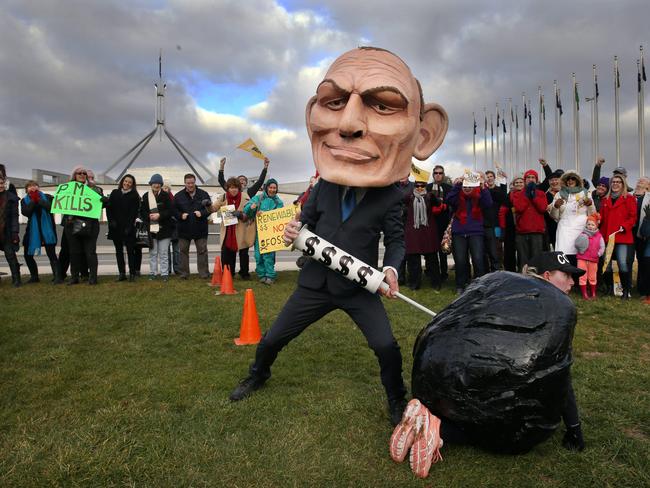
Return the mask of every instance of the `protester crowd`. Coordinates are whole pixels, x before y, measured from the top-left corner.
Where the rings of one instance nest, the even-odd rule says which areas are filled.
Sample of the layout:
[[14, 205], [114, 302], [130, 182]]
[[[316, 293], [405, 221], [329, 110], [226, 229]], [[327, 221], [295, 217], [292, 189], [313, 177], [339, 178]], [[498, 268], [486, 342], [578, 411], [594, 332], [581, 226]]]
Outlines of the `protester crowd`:
[[[573, 265], [587, 271], [577, 282], [583, 299], [595, 299], [598, 293], [614, 294], [616, 274], [625, 300], [630, 298], [633, 291], [633, 262], [637, 261], [636, 289], [646, 304], [650, 304], [650, 179], [642, 176], [633, 188], [628, 185], [626, 168], [616, 167], [610, 176], [601, 176], [604, 159], [599, 159], [592, 170], [591, 184], [576, 171], [553, 170], [546, 161], [540, 160], [542, 176], [533, 168], [508, 180], [502, 170], [466, 173], [452, 181], [440, 164], [433, 169], [433, 182], [403, 180], [397, 183], [404, 193], [403, 215], [406, 256], [399, 272], [400, 284], [419, 290], [425, 278], [437, 291], [448, 278], [448, 254], [453, 257], [456, 291], [460, 294], [473, 279], [496, 270], [519, 271], [534, 257], [547, 250], [563, 251]], [[257, 182], [249, 188], [246, 176], [225, 178], [225, 157], [221, 162], [218, 180], [225, 193], [212, 202], [208, 193], [197, 186], [194, 174], [185, 174], [184, 188], [174, 195], [160, 174], [153, 174], [148, 182], [149, 189], [140, 197], [134, 175], [125, 174], [108, 196], [96, 185], [92, 171], [79, 165], [73, 169], [70, 180], [86, 185], [99, 194], [108, 219], [108, 238], [114, 243], [119, 281], [134, 281], [140, 274], [143, 247], [149, 249], [149, 279], [167, 281], [172, 273], [185, 280], [189, 277], [190, 244], [194, 241], [199, 277], [209, 279], [207, 243], [209, 215], [225, 206], [234, 206], [237, 223], [226, 226], [222, 220], [220, 231], [221, 260], [234, 274], [238, 255], [240, 278], [250, 280], [249, 249], [254, 246], [257, 280], [271, 286], [276, 278], [274, 253], [260, 254], [255, 228], [255, 213], [282, 207], [276, 179], [267, 179], [268, 158]], [[29, 282], [39, 282], [38, 270], [34, 257], [44, 248], [50, 262], [54, 284], [67, 283], [72, 286], [85, 279], [91, 285], [97, 284], [97, 242], [100, 227], [97, 218], [63, 215], [58, 227], [50, 210], [53, 196], [43, 193], [35, 181], [26, 182], [24, 198], [19, 199], [14, 185], [7, 187], [5, 167], [0, 165], [0, 244], [8, 262], [14, 286], [20, 286], [18, 211], [28, 219], [22, 241], [25, 262], [30, 272]], [[317, 174], [296, 202], [305, 203], [317, 179]], [[611, 258], [606, 270], [602, 270], [608, 250]], [[58, 257], [55, 251], [57, 243], [61, 243]]]

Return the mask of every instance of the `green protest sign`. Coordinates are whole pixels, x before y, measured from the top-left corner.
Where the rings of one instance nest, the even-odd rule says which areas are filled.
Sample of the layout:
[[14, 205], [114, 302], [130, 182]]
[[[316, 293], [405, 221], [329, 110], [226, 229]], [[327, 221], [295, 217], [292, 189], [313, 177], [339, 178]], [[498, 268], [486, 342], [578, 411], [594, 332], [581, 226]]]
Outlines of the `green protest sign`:
[[99, 219], [102, 213], [102, 206], [101, 195], [83, 183], [71, 181], [58, 186], [50, 209], [52, 214], [62, 214], [80, 216]]

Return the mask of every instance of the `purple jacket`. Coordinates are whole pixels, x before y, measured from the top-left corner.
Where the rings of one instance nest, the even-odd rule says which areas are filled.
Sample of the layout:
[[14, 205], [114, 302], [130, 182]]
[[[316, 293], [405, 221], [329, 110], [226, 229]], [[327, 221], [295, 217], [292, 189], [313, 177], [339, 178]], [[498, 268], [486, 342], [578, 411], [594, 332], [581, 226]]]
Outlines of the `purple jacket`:
[[[446, 202], [451, 208], [451, 213], [453, 217], [452, 230], [452, 234], [469, 235], [484, 235], [483, 217], [477, 220], [472, 217], [472, 203], [471, 199], [466, 199], [467, 211], [466, 223], [463, 225], [455, 215], [460, 203], [460, 193], [462, 190], [462, 183], [457, 183], [450, 191], [446, 198]], [[488, 188], [482, 188], [480, 192], [479, 202], [482, 212], [492, 206], [492, 199]]]

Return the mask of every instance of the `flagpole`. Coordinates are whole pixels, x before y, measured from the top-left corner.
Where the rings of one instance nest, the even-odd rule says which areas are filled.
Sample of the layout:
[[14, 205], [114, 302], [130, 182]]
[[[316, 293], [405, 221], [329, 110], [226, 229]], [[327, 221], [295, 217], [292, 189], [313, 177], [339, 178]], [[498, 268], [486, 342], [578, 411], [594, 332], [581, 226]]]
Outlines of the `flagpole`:
[[[494, 165], [494, 129], [493, 118], [493, 114], [490, 114], [490, 145], [491, 163], [492, 168]], [[488, 168], [487, 164], [484, 169]]]
[[513, 132], [512, 128], [514, 121], [513, 119], [512, 100], [511, 98], [508, 99], [509, 111], [510, 111], [509, 126], [510, 135], [509, 139], [510, 149], [509, 147], [510, 175], [513, 176], [514, 172], [513, 168], [515, 159], [514, 156], [514, 147]]
[[546, 120], [545, 101], [544, 93], [542, 94], [542, 136], [543, 140], [542, 145], [542, 158], [546, 160], [547, 146]]
[[488, 157], [487, 148], [487, 122], [486, 107], [484, 107], [484, 167], [487, 168]]
[[[499, 156], [500, 151], [499, 147], [499, 139], [500, 123], [500, 119], [499, 106], [497, 101], [496, 106], [497, 120], [495, 136], [496, 134], [496, 158], [499, 159], [500, 155]], [[497, 162], [493, 160], [493, 165]]]
[[599, 93], [597, 75], [596, 65], [594, 63], [593, 68], [594, 92], [593, 110], [594, 116], [594, 145], [595, 159], [592, 161], [593, 165], [600, 156], [599, 145], [599, 126], [598, 103]]
[[558, 167], [564, 166], [563, 159], [563, 142], [562, 125], [562, 121], [561, 98], [561, 90], [559, 87], [557, 90], [558, 98], [560, 105], [560, 109], [558, 117], [559, 141], [559, 150]]
[[615, 98], [615, 132], [616, 154], [616, 160], [617, 166], [620, 166], [620, 136], [619, 113], [619, 89], [620, 77], [618, 67], [618, 60], [617, 56], [614, 56], [614, 76]]
[[531, 100], [529, 97], [528, 102], [528, 161], [532, 161], [532, 125], [532, 117]]
[[591, 144], [591, 159], [594, 165], [597, 158], [595, 148], [595, 124], [594, 113], [595, 97], [585, 97], [585, 101], [590, 103], [590, 110]]
[[555, 140], [556, 151], [555, 164], [558, 169], [561, 166], [560, 161], [560, 154], [559, 131], [559, 112], [558, 101], [559, 97], [558, 92], [557, 82], [555, 79], [553, 83], [554, 88], [555, 102], [554, 118]]
[[641, 163], [641, 159], [643, 151], [642, 144], [642, 123], [641, 90], [641, 76], [640, 59], [637, 59], [637, 114], [638, 136], [638, 146], [640, 166], [640, 171], [639, 175], [642, 176], [642, 170], [643, 166]]
[[514, 178], [514, 173], [517, 173], [520, 164], [519, 147], [519, 134], [518, 111], [518, 107], [519, 106], [515, 105], [515, 158], [513, 176]]
[[541, 86], [538, 86], [538, 100], [539, 104], [538, 113], [538, 123], [539, 145], [539, 158], [545, 159], [543, 152], [543, 145], [542, 112], [543, 108], [542, 95], [542, 90]]
[[476, 145], [476, 129], [477, 125], [476, 123], [475, 112], [473, 112], [473, 151], [474, 169], [476, 172], [477, 166]]
[[641, 44], [640, 48], [641, 70], [640, 102], [641, 124], [640, 149], [640, 171], [639, 176], [641, 177], [645, 176], [645, 115], [644, 92], [646, 78], [644, 60], [644, 54], [643, 47]]
[[572, 73], [573, 99], [573, 108], [574, 130], [574, 151], [575, 167], [578, 174], [580, 173], [579, 138], [579, 104], [578, 91], [575, 73]]
[[503, 131], [502, 148], [503, 146], [503, 161], [502, 166], [505, 172], [506, 170], [507, 157], [506, 159], [506, 134], [505, 113], [505, 108], [503, 108], [502, 111], [502, 115], [501, 119]]
[[525, 96], [525, 92], [522, 92], [522, 101], [524, 109], [523, 128], [523, 160], [524, 158], [523, 168], [527, 168], [529, 157], [528, 153], [527, 134], [526, 124], [527, 118], [527, 105]]

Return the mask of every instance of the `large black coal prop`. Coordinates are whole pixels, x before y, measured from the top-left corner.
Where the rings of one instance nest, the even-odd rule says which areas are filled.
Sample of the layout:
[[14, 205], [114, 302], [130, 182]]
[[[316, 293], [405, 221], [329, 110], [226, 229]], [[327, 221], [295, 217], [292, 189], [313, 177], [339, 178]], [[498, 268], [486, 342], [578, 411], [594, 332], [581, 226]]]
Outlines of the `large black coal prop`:
[[415, 344], [412, 378], [413, 396], [419, 399], [436, 415], [453, 422], [465, 433], [473, 444], [494, 451], [506, 453], [523, 453], [549, 437], [559, 425], [570, 379], [571, 345], [576, 319], [575, 307], [568, 297], [549, 282], [508, 272], [496, 272], [477, 279], [462, 295], [439, 314], [420, 333]]

